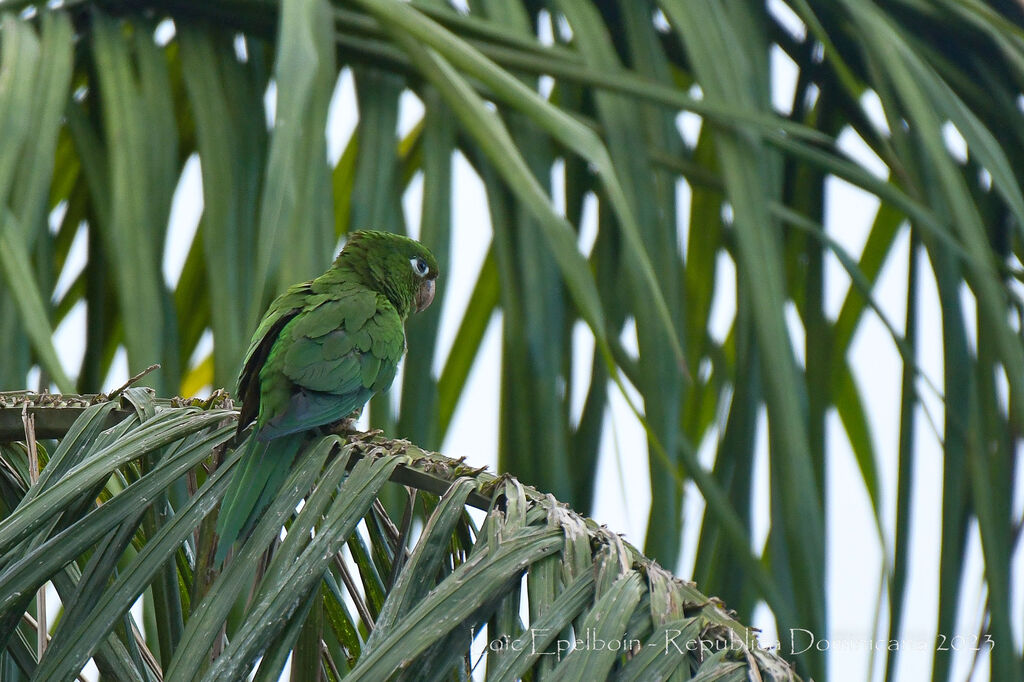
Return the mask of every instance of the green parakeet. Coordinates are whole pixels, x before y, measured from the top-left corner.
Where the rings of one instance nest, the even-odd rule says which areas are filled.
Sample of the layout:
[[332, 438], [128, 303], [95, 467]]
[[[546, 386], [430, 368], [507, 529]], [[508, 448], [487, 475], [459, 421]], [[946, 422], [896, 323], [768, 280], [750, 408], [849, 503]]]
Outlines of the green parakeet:
[[431, 252], [418, 242], [404, 236], [378, 231], [354, 232], [330, 268], [314, 280], [292, 286], [272, 303], [252, 339], [237, 386], [242, 405], [238, 426], [239, 435], [255, 420], [253, 431], [245, 444], [247, 450], [223, 501], [217, 525], [218, 547], [215, 562], [220, 563], [237, 537], [245, 536], [282, 486], [297, 452], [308, 439], [294, 434], [312, 433], [344, 419], [378, 392], [389, 389], [405, 349], [404, 323], [409, 313], [423, 310], [433, 301], [438, 264]]

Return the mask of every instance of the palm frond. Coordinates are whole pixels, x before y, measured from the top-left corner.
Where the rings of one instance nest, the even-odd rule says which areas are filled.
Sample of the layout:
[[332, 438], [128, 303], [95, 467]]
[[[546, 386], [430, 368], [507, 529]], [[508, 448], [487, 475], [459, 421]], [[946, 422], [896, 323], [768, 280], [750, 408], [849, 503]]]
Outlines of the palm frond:
[[[312, 666], [351, 679], [447, 679], [485, 671], [488, 679], [523, 679], [545, 672], [559, 679], [669, 679], [679, 674], [692, 679], [797, 679], [786, 664], [758, 644], [756, 633], [735, 621], [719, 602], [666, 572], [612, 532], [509, 476], [494, 477], [408, 443], [370, 435], [325, 438], [311, 445], [260, 522], [223, 571], [200, 578], [213, 517], [241, 451], [225, 451], [236, 413], [219, 405], [185, 405], [153, 399], [150, 389], [130, 389], [119, 402], [86, 397], [89, 407], [65, 407], [81, 414], [57, 442], [38, 482], [28, 483], [26, 447], [7, 441], [0, 452], [6, 484], [0, 491], [6, 512], [0, 527], [0, 635], [22, 674], [41, 680], [75, 677], [89, 659], [125, 679], [241, 679], [255, 668], [258, 679], [277, 679], [288, 655], [313, 657]], [[62, 598], [62, 614], [42, 657], [19, 655], [19, 643], [31, 634], [26, 619], [35, 591], [51, 580]], [[145, 594], [154, 595], [163, 571], [170, 571], [182, 626], [156, 620], [157, 633], [132, 621], [131, 606]], [[406, 522], [395, 523], [377, 499], [392, 480], [415, 482], [441, 496], [410, 486]], [[43, 432], [52, 434], [59, 407], [31, 406]], [[193, 483], [181, 500], [159, 494], [183, 480]], [[0, 414], [28, 411], [25, 395]], [[415, 534], [409, 520], [422, 514], [423, 523]], [[471, 506], [483, 507], [487, 513], [468, 514]], [[159, 523], [144, 522], [151, 509]]]

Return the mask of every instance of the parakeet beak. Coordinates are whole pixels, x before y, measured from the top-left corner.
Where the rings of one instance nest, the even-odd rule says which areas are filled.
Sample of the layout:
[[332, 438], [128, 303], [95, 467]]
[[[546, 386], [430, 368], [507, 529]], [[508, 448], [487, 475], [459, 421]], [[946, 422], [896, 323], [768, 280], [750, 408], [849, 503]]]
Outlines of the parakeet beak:
[[415, 312], [420, 312], [426, 309], [431, 303], [434, 297], [435, 291], [435, 279], [430, 279], [422, 282], [417, 290], [415, 298]]

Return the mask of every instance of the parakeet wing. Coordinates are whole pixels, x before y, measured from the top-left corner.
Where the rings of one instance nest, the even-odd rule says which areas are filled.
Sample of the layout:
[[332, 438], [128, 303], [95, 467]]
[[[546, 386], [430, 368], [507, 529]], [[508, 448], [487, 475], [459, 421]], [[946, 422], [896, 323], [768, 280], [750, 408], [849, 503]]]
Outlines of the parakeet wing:
[[312, 282], [306, 282], [291, 287], [271, 305], [253, 336], [246, 354], [246, 359], [239, 377], [237, 397], [243, 402], [239, 419], [239, 432], [256, 418], [260, 402], [260, 384], [258, 375], [283, 327], [304, 309], [307, 296], [312, 293], [311, 288]]
[[366, 402], [374, 393], [387, 389], [392, 382], [404, 348], [404, 333], [401, 317], [384, 297], [362, 288], [353, 287], [305, 309], [284, 325], [281, 331], [270, 361], [295, 387], [285, 407], [269, 418], [261, 428], [258, 438], [267, 440], [338, 421]]

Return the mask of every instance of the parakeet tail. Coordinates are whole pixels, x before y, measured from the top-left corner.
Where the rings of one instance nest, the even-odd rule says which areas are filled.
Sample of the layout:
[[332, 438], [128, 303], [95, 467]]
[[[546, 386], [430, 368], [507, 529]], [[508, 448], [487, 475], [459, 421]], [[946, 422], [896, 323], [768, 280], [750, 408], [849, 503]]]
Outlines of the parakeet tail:
[[264, 511], [279, 491], [290, 472], [292, 463], [304, 439], [296, 436], [265, 441], [260, 441], [252, 434], [243, 445], [246, 450], [222, 502], [217, 524], [218, 543], [215, 558], [215, 564], [222, 563], [227, 553], [237, 540], [244, 541]]

